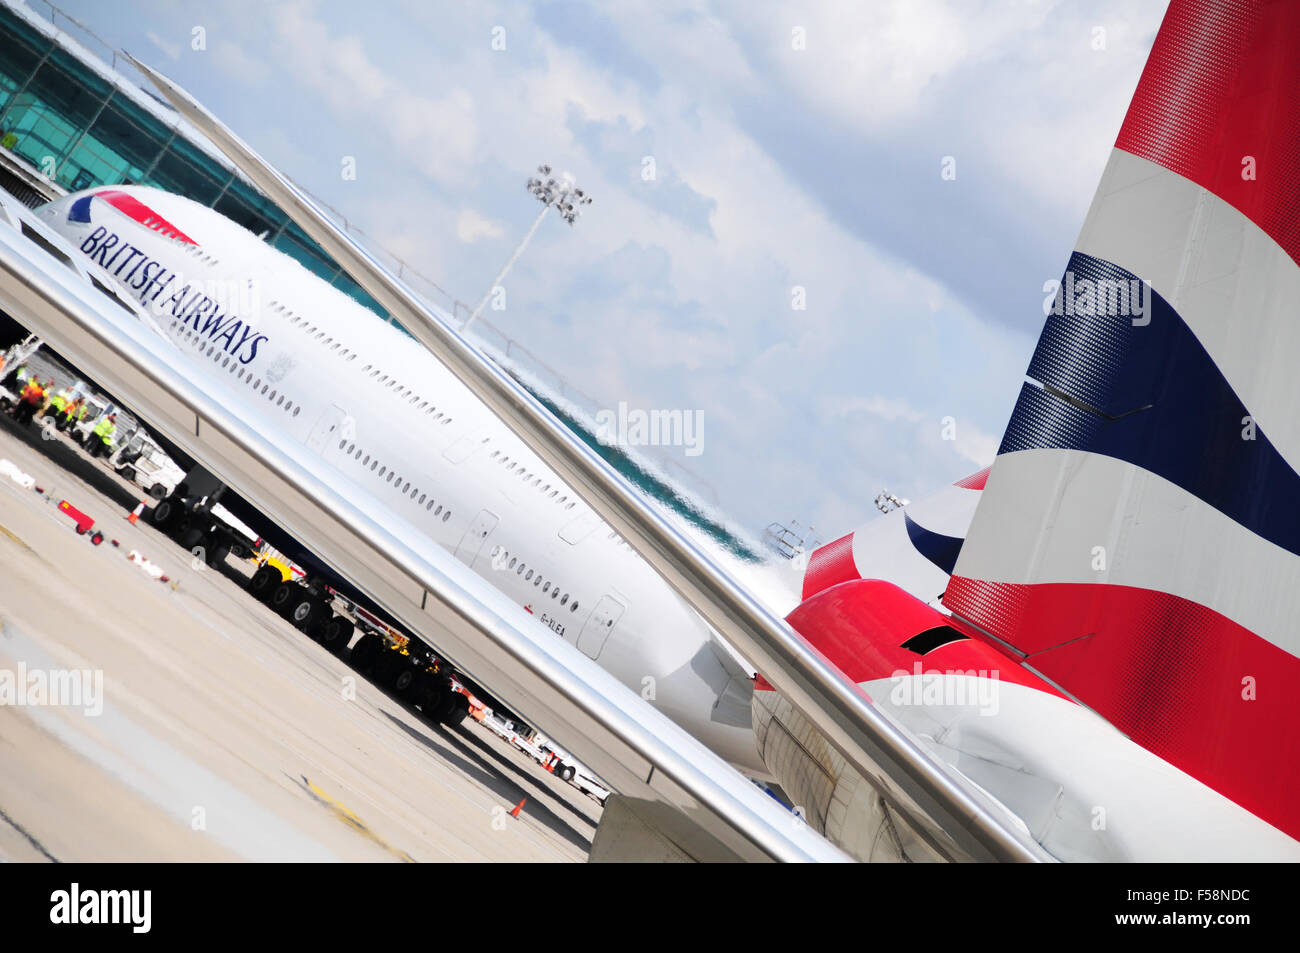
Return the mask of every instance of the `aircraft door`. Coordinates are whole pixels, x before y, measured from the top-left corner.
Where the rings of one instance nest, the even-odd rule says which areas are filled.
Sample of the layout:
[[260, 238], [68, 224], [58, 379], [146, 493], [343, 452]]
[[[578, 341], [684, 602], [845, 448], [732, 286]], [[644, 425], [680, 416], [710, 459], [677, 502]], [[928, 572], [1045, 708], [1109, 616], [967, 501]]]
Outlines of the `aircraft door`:
[[309, 450], [316, 454], [323, 455], [326, 448], [332, 440], [338, 440], [348, 415], [341, 407], [331, 404], [321, 415], [309, 436], [306, 444]]
[[577, 647], [592, 659], [597, 659], [613, 628], [626, 610], [626, 605], [618, 599], [610, 595], [605, 595], [598, 602], [579, 633], [577, 640]]
[[486, 539], [499, 523], [499, 517], [490, 511], [485, 509], [480, 511], [462, 537], [454, 552], [455, 556], [468, 566], [472, 566], [475, 560], [482, 551]]

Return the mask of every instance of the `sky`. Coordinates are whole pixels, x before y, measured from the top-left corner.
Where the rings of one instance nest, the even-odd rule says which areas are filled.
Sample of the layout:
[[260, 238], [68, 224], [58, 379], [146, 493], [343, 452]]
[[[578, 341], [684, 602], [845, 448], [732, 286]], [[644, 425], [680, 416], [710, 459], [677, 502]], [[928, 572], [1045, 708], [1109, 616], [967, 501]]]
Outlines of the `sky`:
[[1165, 9], [1165, 0], [872, 0], [814, 3], [688, 0], [621, 0], [617, 3], [286, 0], [58, 0], [58, 8], [180, 82], [272, 163], [463, 302], [477, 303], [540, 209], [523, 185], [540, 161], [570, 173], [595, 199], [573, 228], [551, 216], [505, 282], [504, 308], [484, 314], [602, 408], [682, 411], [700, 422], [694, 445], [642, 448], [744, 529], [797, 520], [830, 540], [871, 519], [882, 488], [915, 500], [991, 463], [1043, 320], [1044, 283], [1061, 276]]

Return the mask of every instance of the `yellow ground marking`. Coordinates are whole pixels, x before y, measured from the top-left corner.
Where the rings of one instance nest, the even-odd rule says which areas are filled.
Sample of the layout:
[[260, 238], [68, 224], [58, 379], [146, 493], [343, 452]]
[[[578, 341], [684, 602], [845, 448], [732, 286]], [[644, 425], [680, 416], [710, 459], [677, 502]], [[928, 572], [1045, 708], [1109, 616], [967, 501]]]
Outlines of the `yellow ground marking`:
[[404, 862], [415, 863], [414, 859], [407, 853], [391, 845], [373, 831], [351, 810], [321, 789], [303, 775], [300, 784], [316, 801], [332, 811], [338, 818], [358, 832], [394, 855]]
[[2, 525], [0, 525], [0, 534], [12, 540], [24, 548], [30, 550], [30, 546], [25, 541]]

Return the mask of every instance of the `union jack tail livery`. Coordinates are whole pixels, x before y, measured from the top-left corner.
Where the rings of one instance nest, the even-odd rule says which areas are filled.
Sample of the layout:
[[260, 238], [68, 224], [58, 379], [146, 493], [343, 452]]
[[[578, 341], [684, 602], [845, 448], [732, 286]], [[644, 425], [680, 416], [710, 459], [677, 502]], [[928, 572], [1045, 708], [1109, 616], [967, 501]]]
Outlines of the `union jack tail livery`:
[[1300, 4], [1289, 0], [1199, 3], [1174, 0], [1162, 26], [1040, 339], [945, 598], [945, 606], [1026, 657], [1026, 663], [1137, 742], [1294, 837], [1300, 837], [1300, 485], [1300, 76]]
[[[872, 579], [899, 581], [860, 531], [813, 554], [802, 603], [789, 622], [975, 790], [999, 803], [1052, 855], [1062, 859], [1295, 859], [1300, 844], [1300, 413], [1300, 3], [1293, 0], [1174, 0], [1165, 17], [1070, 261], [1055, 295], [992, 470], [946, 491], [975, 511], [967, 529], [938, 529], [922, 510], [904, 528], [923, 564], [952, 573], [941, 600], [902, 581], [905, 592]], [[903, 825], [784, 701], [760, 689], [753, 707], [766, 762], [831, 837], [861, 857], [930, 857], [937, 842]]]

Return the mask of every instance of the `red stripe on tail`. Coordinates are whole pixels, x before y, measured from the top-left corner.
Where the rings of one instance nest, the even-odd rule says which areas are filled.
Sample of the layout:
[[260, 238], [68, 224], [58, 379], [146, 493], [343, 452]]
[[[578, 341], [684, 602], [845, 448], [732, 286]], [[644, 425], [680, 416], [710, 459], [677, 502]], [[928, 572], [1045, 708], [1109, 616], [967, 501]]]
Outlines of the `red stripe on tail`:
[[1300, 4], [1292, 0], [1222, 0], [1211, 2], [1173, 1], [1167, 12], [1117, 140], [1116, 147], [1149, 160], [1208, 189], [1248, 217], [1300, 264], [1300, 83]]
[[842, 582], [860, 578], [853, 556], [853, 532], [815, 550], [809, 558], [803, 583], [802, 598], [806, 599], [816, 593]]
[[943, 599], [946, 606], [1029, 655], [1025, 662], [1096, 711], [1139, 744], [1296, 838], [1300, 833], [1300, 724], [1294, 714], [1300, 691], [1300, 660], [1208, 607], [1164, 592], [1106, 584], [1048, 583], [1029, 585], [982, 581], [954, 576]]

